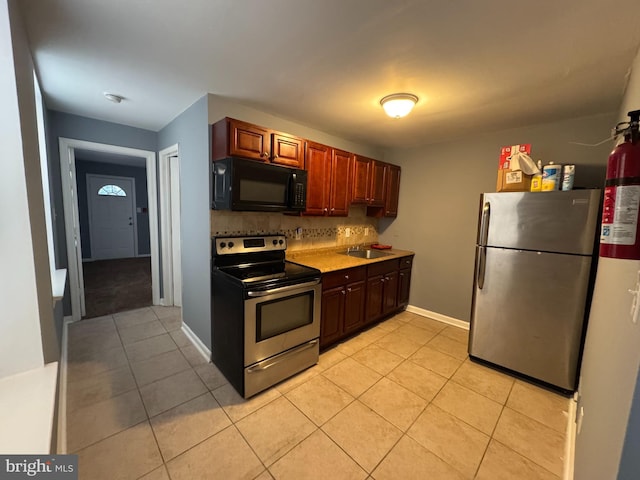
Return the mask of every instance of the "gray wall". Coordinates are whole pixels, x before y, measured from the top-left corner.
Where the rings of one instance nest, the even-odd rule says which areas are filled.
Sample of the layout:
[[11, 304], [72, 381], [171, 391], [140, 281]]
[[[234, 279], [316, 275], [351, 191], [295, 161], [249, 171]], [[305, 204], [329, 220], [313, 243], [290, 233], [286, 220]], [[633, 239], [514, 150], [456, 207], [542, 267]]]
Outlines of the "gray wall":
[[158, 133], [158, 151], [178, 143], [179, 147], [181, 220], [182, 304], [182, 319], [196, 335], [210, 348], [211, 344], [210, 333], [210, 273], [209, 194], [210, 148], [207, 97], [203, 96]]
[[[582, 362], [579, 405], [585, 409], [581, 428], [576, 437], [575, 466], [575, 480], [599, 480], [605, 478], [628, 480], [639, 478], [640, 466], [640, 364], [640, 324], [633, 324], [629, 319], [632, 297], [627, 292], [635, 286], [640, 261], [601, 258], [596, 283], [596, 297], [592, 306]], [[616, 121], [627, 121], [627, 111], [640, 109], [640, 52], [635, 58], [625, 95]]]
[[[90, 237], [89, 214], [86, 175], [91, 174], [110, 175], [124, 177], [133, 177], [135, 181], [135, 207], [148, 209], [148, 202], [146, 168], [81, 160], [76, 157], [76, 172], [79, 209], [79, 218], [83, 259], [92, 257]], [[136, 214], [138, 249], [138, 255], [150, 255], [150, 242], [149, 217], [148, 212]]]
[[619, 480], [638, 480], [640, 469], [640, 458], [638, 454], [640, 451], [640, 371], [639, 369], [635, 390], [633, 403], [628, 423], [618, 477]]
[[608, 143], [599, 147], [586, 147], [574, 145], [568, 142], [597, 143], [608, 136], [611, 128], [616, 122], [615, 115], [607, 114], [515, 129], [479, 134], [460, 132], [460, 141], [430, 145], [413, 149], [394, 149], [386, 153], [385, 160], [402, 166], [398, 218], [379, 220], [380, 242], [416, 252], [412, 277], [410, 305], [469, 322], [473, 276], [479, 193], [495, 191], [498, 159], [501, 146], [531, 142], [533, 159], [548, 162], [576, 164], [575, 187], [599, 187], [603, 185], [606, 161], [612, 144]]
[[[157, 145], [158, 133], [152, 131], [75, 115], [56, 111], [47, 110], [48, 130], [48, 140], [49, 170], [52, 181], [51, 193], [54, 199], [53, 205], [54, 213], [54, 236], [56, 248], [56, 265], [60, 268], [67, 268], [67, 253], [66, 246], [59, 149], [59, 137], [88, 141], [151, 151], [157, 151]], [[64, 315], [71, 315], [71, 305], [69, 293], [69, 282], [67, 282], [64, 300]]]

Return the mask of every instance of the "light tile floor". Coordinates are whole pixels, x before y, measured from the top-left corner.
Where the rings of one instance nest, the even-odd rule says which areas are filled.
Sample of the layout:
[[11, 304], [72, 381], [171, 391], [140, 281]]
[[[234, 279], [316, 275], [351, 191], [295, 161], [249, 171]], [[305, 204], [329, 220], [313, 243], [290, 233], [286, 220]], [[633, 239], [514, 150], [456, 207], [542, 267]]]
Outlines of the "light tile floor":
[[179, 309], [152, 307], [74, 323], [69, 328], [67, 402], [67, 451], [79, 454], [80, 479], [189, 479], [377, 479], [491, 479], [557, 479], [562, 476], [565, 432], [569, 399], [469, 361], [466, 351], [467, 331], [404, 311], [322, 354], [317, 365], [245, 402], [214, 366], [203, 358], [182, 332]]

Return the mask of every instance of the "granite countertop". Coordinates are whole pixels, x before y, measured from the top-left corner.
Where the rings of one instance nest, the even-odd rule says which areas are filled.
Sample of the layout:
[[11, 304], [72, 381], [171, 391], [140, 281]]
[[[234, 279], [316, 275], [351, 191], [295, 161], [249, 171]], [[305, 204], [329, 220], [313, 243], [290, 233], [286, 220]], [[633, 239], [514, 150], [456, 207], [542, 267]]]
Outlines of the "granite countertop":
[[395, 249], [382, 250], [383, 252], [391, 254], [379, 258], [371, 259], [367, 259], [344, 255], [347, 247], [340, 247], [338, 248], [294, 251], [286, 253], [286, 259], [292, 262], [319, 269], [323, 273], [340, 270], [348, 268], [363, 266], [370, 264], [399, 258], [414, 255], [414, 252], [410, 251]]

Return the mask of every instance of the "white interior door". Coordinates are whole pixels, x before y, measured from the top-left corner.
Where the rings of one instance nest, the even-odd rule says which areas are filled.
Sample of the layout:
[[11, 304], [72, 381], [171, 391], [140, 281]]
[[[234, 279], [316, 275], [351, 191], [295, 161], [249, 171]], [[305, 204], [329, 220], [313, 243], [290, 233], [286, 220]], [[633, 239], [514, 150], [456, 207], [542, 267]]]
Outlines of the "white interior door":
[[180, 224], [180, 191], [179, 162], [177, 156], [170, 156], [170, 180], [171, 202], [171, 233], [172, 243], [173, 301], [175, 306], [181, 306], [182, 291], [181, 270], [181, 247]]
[[182, 290], [181, 260], [180, 215], [180, 187], [179, 156], [178, 145], [176, 144], [159, 152], [159, 201], [161, 245], [162, 271], [163, 285], [161, 303], [166, 306], [172, 305], [181, 306]]
[[136, 256], [136, 247], [135, 187], [134, 178], [103, 176], [105, 175], [87, 175], [88, 198], [91, 248], [91, 256], [94, 260], [101, 259], [127, 258]]

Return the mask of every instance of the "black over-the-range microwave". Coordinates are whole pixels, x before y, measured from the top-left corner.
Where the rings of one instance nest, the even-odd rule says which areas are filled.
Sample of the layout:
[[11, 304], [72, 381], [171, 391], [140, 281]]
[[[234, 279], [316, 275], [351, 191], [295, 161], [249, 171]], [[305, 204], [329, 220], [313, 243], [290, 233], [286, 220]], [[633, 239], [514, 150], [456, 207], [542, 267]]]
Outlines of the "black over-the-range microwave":
[[303, 170], [263, 163], [256, 161], [233, 157], [213, 162], [212, 197], [212, 209], [219, 210], [279, 212], [297, 212], [306, 210], [307, 172]]

